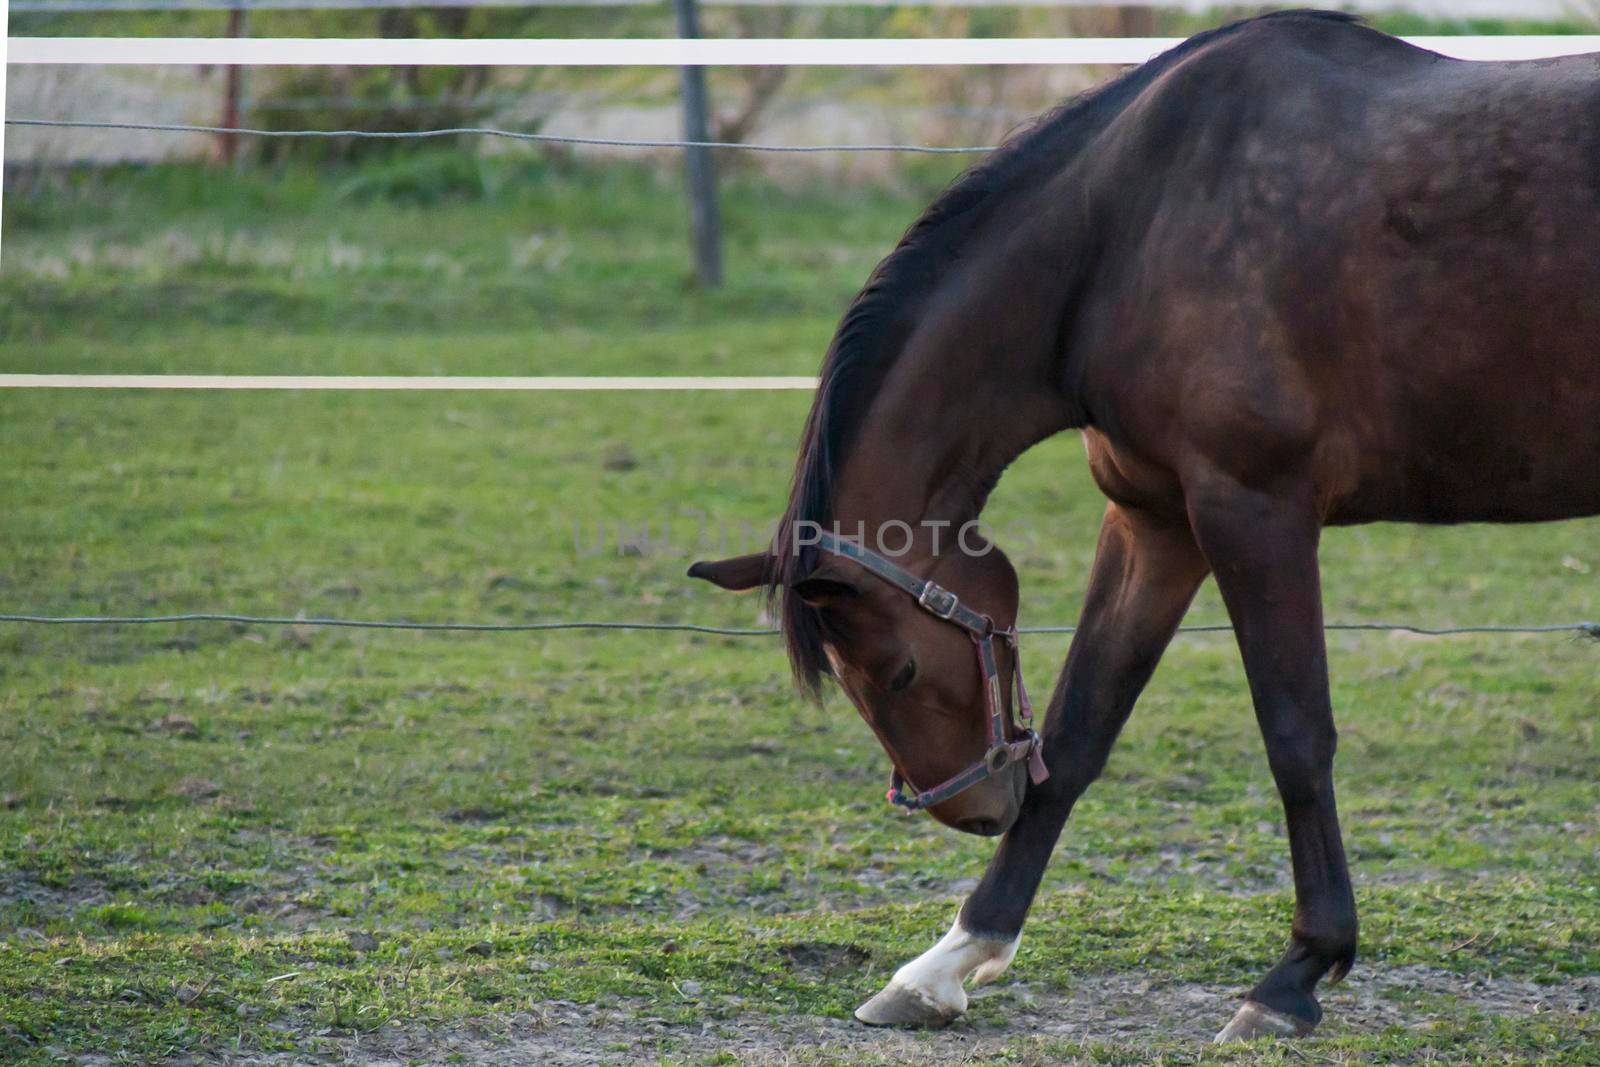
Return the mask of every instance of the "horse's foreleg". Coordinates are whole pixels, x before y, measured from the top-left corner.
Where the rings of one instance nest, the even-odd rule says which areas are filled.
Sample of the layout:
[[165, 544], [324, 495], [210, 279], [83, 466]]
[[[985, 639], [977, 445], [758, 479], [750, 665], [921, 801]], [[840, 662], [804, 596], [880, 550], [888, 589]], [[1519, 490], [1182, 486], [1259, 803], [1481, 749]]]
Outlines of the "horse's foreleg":
[[857, 1019], [875, 1025], [944, 1025], [966, 1010], [965, 981], [989, 981], [1004, 971], [1015, 954], [1025, 918], [1061, 830], [1074, 802], [1100, 773], [1116, 737], [1208, 570], [1186, 523], [1174, 523], [1114, 505], [1106, 511], [1080, 624], [1052, 698], [1043, 732], [1044, 754], [1051, 776], [1040, 785], [1030, 787], [1015, 825], [1008, 830], [980, 883], [941, 942], [898, 971], [886, 988], [856, 1011]]
[[1310, 1033], [1323, 1014], [1313, 992], [1321, 978], [1341, 979], [1353, 962], [1357, 941], [1357, 919], [1335, 806], [1332, 768], [1336, 738], [1329, 692], [1317, 555], [1320, 525], [1310, 504], [1287, 502], [1244, 490], [1216, 493], [1194, 506], [1195, 531], [1216, 573], [1219, 587], [1234, 624], [1270, 766], [1284, 806], [1297, 900], [1290, 944], [1283, 958], [1248, 994], [1244, 1007], [1216, 1037], [1220, 1041]]

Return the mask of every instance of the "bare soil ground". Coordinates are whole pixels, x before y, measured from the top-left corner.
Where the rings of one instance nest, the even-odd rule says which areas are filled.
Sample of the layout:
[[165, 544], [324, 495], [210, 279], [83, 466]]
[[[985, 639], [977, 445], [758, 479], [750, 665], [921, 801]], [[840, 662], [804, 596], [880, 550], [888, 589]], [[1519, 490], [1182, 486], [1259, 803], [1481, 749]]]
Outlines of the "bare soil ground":
[[[313, 1062], [370, 1067], [449, 1062], [580, 1067], [617, 1063], [722, 1061], [761, 1065], [833, 1063], [966, 1063], [1004, 1056], [1008, 1062], [1103, 1062], [1088, 1050], [1109, 1045], [1129, 1055], [1156, 1043], [1205, 1044], [1236, 1008], [1238, 991], [1197, 984], [1157, 984], [1136, 974], [1086, 976], [1069, 992], [1045, 991], [1010, 982], [976, 992], [970, 1016], [939, 1032], [911, 1032], [869, 1028], [848, 1020], [810, 1016], [762, 1016], [751, 1012], [685, 1027], [656, 1016], [645, 1001], [596, 1008], [555, 1001], [542, 1012], [509, 1017], [497, 1032], [475, 1026], [427, 1029], [393, 1025], [360, 1037], [331, 1037], [316, 1051], [218, 1060], [244, 1067]], [[1325, 993], [1322, 1037], [1430, 1028], [1447, 1013], [1513, 1018], [1546, 1013], [1584, 1018], [1600, 1007], [1600, 976], [1576, 978], [1553, 984], [1492, 977], [1472, 979], [1420, 965], [1361, 973]]]

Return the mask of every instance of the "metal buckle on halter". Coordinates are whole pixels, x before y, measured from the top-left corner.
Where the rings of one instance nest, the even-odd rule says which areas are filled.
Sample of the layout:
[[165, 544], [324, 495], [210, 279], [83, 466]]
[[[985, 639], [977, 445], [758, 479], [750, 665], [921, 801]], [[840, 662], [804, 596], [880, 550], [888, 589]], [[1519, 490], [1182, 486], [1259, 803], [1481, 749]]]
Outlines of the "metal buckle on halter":
[[950, 620], [959, 606], [959, 599], [955, 594], [939, 586], [932, 581], [928, 581], [917, 598], [917, 604], [942, 620]]

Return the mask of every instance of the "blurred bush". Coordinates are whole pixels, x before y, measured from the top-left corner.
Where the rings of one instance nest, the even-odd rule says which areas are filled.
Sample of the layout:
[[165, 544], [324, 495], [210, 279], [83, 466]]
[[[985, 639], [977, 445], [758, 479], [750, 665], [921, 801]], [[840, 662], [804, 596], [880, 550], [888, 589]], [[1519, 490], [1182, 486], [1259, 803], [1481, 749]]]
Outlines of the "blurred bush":
[[431, 206], [447, 200], [476, 201], [488, 198], [491, 192], [490, 183], [481, 159], [473, 154], [459, 152], [409, 154], [363, 167], [338, 187], [337, 195], [340, 200], [359, 202], [383, 201], [420, 206]]
[[[356, 129], [381, 132], [403, 132], [480, 125], [493, 110], [493, 101], [483, 95], [495, 70], [485, 67], [360, 66], [295, 68], [259, 85], [250, 106], [251, 123], [267, 129]], [[271, 163], [288, 159], [339, 162], [405, 155], [419, 146], [412, 140], [341, 139], [264, 139], [253, 148], [257, 157]], [[491, 36], [479, 10], [457, 8], [383, 10], [376, 14], [376, 34], [387, 39]], [[427, 142], [433, 147], [450, 146], [462, 137]], [[520, 122], [522, 129], [537, 129], [538, 120]], [[497, 90], [510, 88], [502, 76], [496, 83]], [[519, 81], [532, 82], [531, 72]]]
[[435, 150], [409, 153], [389, 159], [371, 161], [349, 172], [349, 177], [335, 188], [335, 197], [342, 201], [356, 203], [384, 202], [414, 206], [432, 206], [447, 202], [497, 201], [509, 194], [523, 193], [550, 180], [553, 174], [566, 174], [573, 169], [568, 161], [545, 154], [486, 157], [471, 153]]
[[[403, 132], [476, 125], [484, 119], [490, 108], [478, 95], [484, 84], [486, 68], [412, 67], [300, 67], [280, 78], [251, 102], [251, 124], [270, 130], [347, 129], [386, 132]], [[297, 160], [342, 162], [401, 154], [416, 149], [416, 143], [400, 140], [264, 138], [252, 148], [257, 158], [270, 162]], [[448, 144], [461, 138], [432, 142]]]

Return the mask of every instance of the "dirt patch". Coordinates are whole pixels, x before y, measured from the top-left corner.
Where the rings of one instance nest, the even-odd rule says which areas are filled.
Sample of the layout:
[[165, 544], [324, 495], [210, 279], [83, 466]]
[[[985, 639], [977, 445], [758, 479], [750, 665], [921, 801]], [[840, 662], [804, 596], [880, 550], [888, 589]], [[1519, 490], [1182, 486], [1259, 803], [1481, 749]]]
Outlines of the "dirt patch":
[[[875, 1030], [844, 1019], [745, 1013], [681, 1025], [659, 1017], [646, 1002], [602, 1007], [552, 1001], [538, 1012], [511, 1015], [495, 1023], [429, 1029], [391, 1025], [366, 1036], [317, 1038], [316, 1061], [358, 1067], [396, 1067], [413, 1061], [575, 1066], [666, 1061], [700, 1063], [721, 1056], [743, 1064], [770, 1065], [836, 1063], [958, 1063], [1004, 1054], [1012, 1063], [1061, 1062], [1060, 1045], [1110, 1043], [1125, 1046], [1208, 1041], [1237, 1007], [1238, 990], [1192, 984], [1159, 985], [1132, 974], [1082, 977], [1068, 991], [1044, 991], [1016, 982], [976, 991], [968, 1016], [938, 1033]], [[1320, 1033], [1329, 1036], [1426, 1027], [1442, 1018], [1466, 1015], [1515, 1016], [1543, 1013], [1588, 1017], [1600, 1004], [1600, 976], [1547, 985], [1513, 979], [1472, 978], [1416, 965], [1369, 974], [1328, 991], [1323, 999], [1328, 1016]], [[826, 967], [851, 947], [808, 943], [785, 947], [797, 966]], [[307, 1051], [225, 1059], [218, 1062], [262, 1067], [306, 1062]]]
[[467, 806], [446, 811], [442, 817], [449, 822], [465, 825], [486, 825], [504, 819], [509, 813], [507, 808], [480, 806]]
[[70, 912], [82, 908], [111, 902], [112, 895], [108, 887], [99, 880], [85, 877], [74, 877], [66, 885], [46, 884], [27, 871], [12, 870], [0, 873], [0, 906], [28, 905], [49, 916]]
[[858, 970], [871, 957], [869, 952], [857, 946], [822, 942], [799, 942], [781, 946], [779, 954], [793, 970], [830, 975], [849, 973]]
[[212, 780], [198, 777], [186, 777], [177, 783], [172, 789], [174, 796], [193, 801], [207, 801], [219, 798], [222, 792], [222, 787]]
[[1600, 1008], [1600, 976], [1573, 977], [1551, 985], [1511, 978], [1464, 975], [1416, 965], [1373, 970], [1364, 977], [1353, 977], [1321, 997], [1328, 1017], [1323, 1030], [1328, 1034], [1376, 1032], [1392, 1026], [1413, 1028], [1465, 1012], [1494, 1016], [1519, 1016], [1550, 1013], [1589, 1017]]

